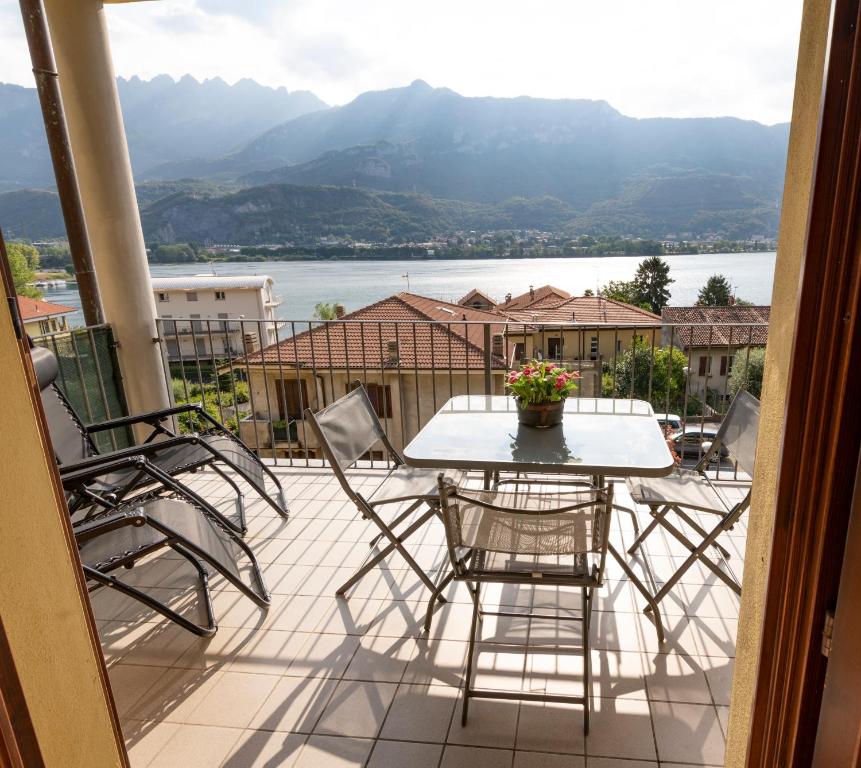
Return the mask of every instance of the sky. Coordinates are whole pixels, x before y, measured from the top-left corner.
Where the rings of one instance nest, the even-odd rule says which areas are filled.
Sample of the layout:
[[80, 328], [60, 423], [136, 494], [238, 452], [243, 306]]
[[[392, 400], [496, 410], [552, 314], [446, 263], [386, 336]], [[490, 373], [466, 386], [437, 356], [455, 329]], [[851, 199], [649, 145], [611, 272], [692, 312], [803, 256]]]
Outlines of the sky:
[[[530, 0], [246, 0], [159, 0], [105, 6], [117, 74], [148, 79], [164, 72], [176, 78], [188, 73], [200, 80], [217, 76], [230, 83], [246, 77], [270, 86], [310, 90], [329, 104], [345, 104], [361, 92], [406, 85], [417, 78], [468, 96], [572, 98], [603, 99], [623, 113], [635, 117], [734, 116], [770, 124], [790, 119], [802, 0]], [[17, 0], [0, 0], [0, 81], [34, 85]]]

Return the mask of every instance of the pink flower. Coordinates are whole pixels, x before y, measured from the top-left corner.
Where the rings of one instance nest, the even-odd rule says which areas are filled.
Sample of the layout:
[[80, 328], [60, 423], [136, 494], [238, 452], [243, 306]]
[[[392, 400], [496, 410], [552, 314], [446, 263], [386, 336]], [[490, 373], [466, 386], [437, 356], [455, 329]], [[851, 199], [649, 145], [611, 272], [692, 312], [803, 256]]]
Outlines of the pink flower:
[[533, 373], [533, 369], [529, 366], [524, 366], [522, 370], [522, 374], [528, 376], [532, 374]]
[[511, 371], [508, 378], [508, 383], [513, 384], [521, 378], [521, 373], [516, 371]]
[[556, 379], [555, 386], [556, 390], [561, 390], [565, 388], [567, 381], [563, 376], [560, 376]]

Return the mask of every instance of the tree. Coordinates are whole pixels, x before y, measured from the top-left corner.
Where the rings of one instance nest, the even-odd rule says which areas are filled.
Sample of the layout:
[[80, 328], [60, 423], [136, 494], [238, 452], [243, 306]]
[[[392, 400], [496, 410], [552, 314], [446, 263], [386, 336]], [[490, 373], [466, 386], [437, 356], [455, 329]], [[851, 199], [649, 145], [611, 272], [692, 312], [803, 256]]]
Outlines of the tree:
[[732, 298], [731, 286], [728, 279], [724, 275], [716, 274], [708, 278], [707, 282], [700, 290], [698, 296], [697, 304], [701, 306], [726, 306], [730, 305]]
[[[664, 413], [667, 408], [667, 397], [669, 394], [669, 408], [671, 412], [680, 412], [684, 408], [687, 358], [682, 351], [674, 347], [656, 348], [653, 353], [651, 344], [641, 336], [636, 336], [632, 345], [616, 359], [615, 370], [612, 362], [605, 363], [602, 387], [604, 397], [632, 397], [650, 401], [656, 413]], [[692, 413], [691, 402], [687, 412]], [[649, 385], [651, 375], [651, 391]]]
[[587, 288], [584, 292], [584, 297], [592, 297], [594, 296], [594, 292], [591, 288]]
[[744, 389], [757, 398], [761, 397], [765, 360], [765, 349], [761, 347], [739, 349], [735, 354], [728, 382], [728, 393], [734, 397], [740, 390]]
[[670, 298], [669, 286], [674, 280], [669, 277], [670, 265], [658, 256], [653, 256], [642, 261], [638, 267], [633, 281], [635, 293], [635, 304], [646, 304], [652, 312], [659, 314]]
[[14, 288], [17, 295], [38, 299], [42, 296], [41, 292], [27, 284], [35, 279], [35, 271], [39, 266], [39, 253], [35, 247], [20, 243], [8, 243], [7, 248], [8, 258], [13, 279]]
[[334, 320], [337, 316], [337, 305], [334, 303], [320, 302], [315, 304], [314, 319], [323, 320]]
[[599, 292], [600, 296], [617, 301], [630, 304], [636, 304], [636, 293], [634, 281], [619, 281], [611, 281], [603, 286]]

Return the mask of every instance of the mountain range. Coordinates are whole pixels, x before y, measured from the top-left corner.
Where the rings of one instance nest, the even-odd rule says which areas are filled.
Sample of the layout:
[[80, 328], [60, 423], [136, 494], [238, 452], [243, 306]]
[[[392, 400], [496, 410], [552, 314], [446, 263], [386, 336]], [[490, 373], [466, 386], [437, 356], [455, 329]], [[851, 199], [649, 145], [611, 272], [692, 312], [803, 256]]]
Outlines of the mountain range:
[[[418, 80], [406, 87], [363, 93], [345, 106], [327, 107], [310, 93], [268, 89], [246, 80], [230, 87], [218, 79], [199, 83], [187, 76], [176, 83], [164, 75], [146, 83], [136, 78], [118, 81], [147, 239], [267, 242], [336, 235], [373, 239], [442, 234], [461, 227], [532, 228], [651, 237], [771, 237], [777, 230], [789, 125], [768, 126], [735, 118], [637, 119], [623, 115], [604, 101], [469, 97]], [[29, 112], [24, 110], [28, 89], [0, 85], [0, 153], [15, 160], [0, 169], [0, 190], [45, 185], [46, 175], [35, 150], [40, 126], [34, 91]], [[15, 230], [34, 233], [51, 218], [37, 205], [30, 227], [20, 193], [7, 200], [0, 194], [0, 226], [5, 212], [16, 211]], [[28, 120], [10, 119], [7, 103]]]
[[[266, 130], [309, 112], [327, 108], [326, 104], [311, 93], [262, 86], [251, 80], [241, 80], [231, 86], [219, 78], [199, 82], [188, 74], [176, 82], [165, 74], [148, 81], [135, 77], [128, 79], [118, 78], [117, 82], [133, 169], [136, 175], [147, 174], [154, 166], [196, 158], [213, 158], [232, 152]], [[36, 89], [0, 83], [0, 190], [53, 185], [53, 174]]]

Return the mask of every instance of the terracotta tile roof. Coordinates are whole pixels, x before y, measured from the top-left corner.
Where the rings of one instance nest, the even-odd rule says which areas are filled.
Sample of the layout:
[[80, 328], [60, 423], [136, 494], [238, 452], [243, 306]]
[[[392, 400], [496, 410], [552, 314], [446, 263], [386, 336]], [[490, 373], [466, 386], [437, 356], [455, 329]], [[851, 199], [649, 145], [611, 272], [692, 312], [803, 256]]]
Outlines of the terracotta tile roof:
[[[706, 307], [692, 306], [694, 307], [666, 307], [662, 312], [662, 322], [666, 325], [682, 326], [673, 329], [673, 340], [684, 346], [704, 347], [710, 344], [713, 346], [726, 346], [766, 345], [770, 312], [770, 306], [740, 306]], [[665, 337], [669, 338], [669, 331], [665, 331]]]
[[505, 311], [505, 314], [515, 320], [526, 323], [572, 323], [593, 325], [637, 325], [643, 327], [659, 327], [662, 319], [657, 315], [629, 304], [598, 296], [579, 296], [552, 303], [548, 302], [520, 311]]
[[458, 305], [464, 305], [476, 298], [478, 298], [488, 303], [493, 306], [497, 306], [497, 302], [487, 294], [476, 288], [474, 288], [468, 292], [465, 296], [458, 300]]
[[[402, 369], [484, 369], [484, 325], [470, 325], [464, 321], [492, 321], [491, 333], [503, 333], [504, 324], [499, 315], [408, 293], [399, 293], [344, 316], [343, 321], [372, 321], [367, 323], [333, 321], [302, 332], [243, 358], [250, 365], [280, 366], [287, 368], [297, 365], [319, 369], [362, 369], [375, 370], [398, 368], [398, 361]], [[505, 359], [493, 355], [492, 366], [501, 369], [506, 367]], [[388, 344], [397, 341], [397, 361], [390, 353]]]
[[53, 303], [27, 297], [17, 296], [17, 301], [21, 317], [24, 322], [58, 315], [72, 313], [77, 311], [74, 307]]
[[571, 298], [571, 294], [554, 286], [546, 285], [514, 297], [498, 305], [500, 311], [521, 310], [535, 306], [548, 301], [555, 302]]

